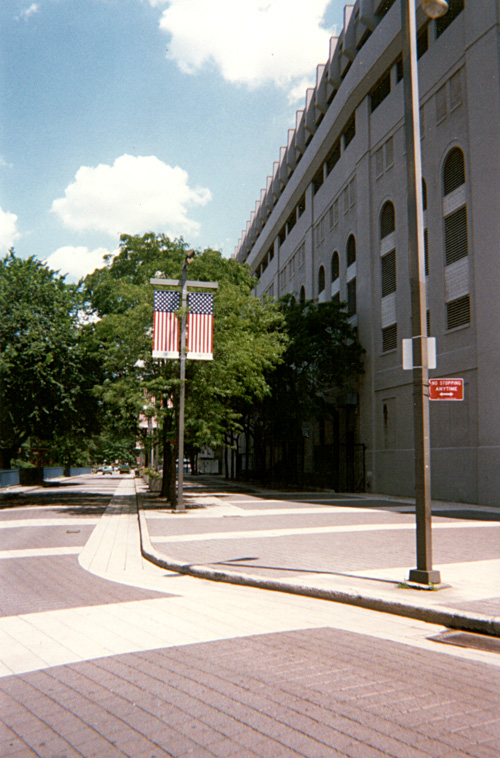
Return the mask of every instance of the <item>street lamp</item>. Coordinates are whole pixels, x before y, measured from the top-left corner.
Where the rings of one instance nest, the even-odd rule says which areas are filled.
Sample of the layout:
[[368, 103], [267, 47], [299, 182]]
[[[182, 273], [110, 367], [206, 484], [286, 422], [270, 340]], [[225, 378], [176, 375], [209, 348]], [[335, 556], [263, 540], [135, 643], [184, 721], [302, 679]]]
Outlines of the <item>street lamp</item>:
[[[408, 224], [408, 239], [410, 270], [413, 361], [414, 437], [415, 492], [416, 496], [416, 540], [417, 568], [410, 571], [409, 580], [421, 584], [437, 584], [441, 582], [440, 572], [432, 568], [430, 460], [429, 385], [428, 374], [429, 370], [427, 328], [427, 313], [423, 222], [422, 177], [420, 138], [420, 118], [417, 55], [416, 0], [401, 0], [402, 37], [404, 82], [405, 132], [407, 170]], [[445, 14], [449, 4], [444, 0], [419, 0], [421, 7], [430, 18], [437, 18]]]
[[448, 4], [447, 0], [419, 0], [421, 6], [428, 17], [435, 19], [445, 15], [448, 9]]

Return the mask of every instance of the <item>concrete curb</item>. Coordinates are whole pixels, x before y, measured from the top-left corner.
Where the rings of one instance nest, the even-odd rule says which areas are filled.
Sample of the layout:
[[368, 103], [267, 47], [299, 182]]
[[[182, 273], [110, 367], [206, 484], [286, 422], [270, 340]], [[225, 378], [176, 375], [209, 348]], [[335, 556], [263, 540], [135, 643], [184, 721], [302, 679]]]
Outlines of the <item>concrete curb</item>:
[[450, 628], [500, 637], [500, 617], [490, 617], [483, 614], [462, 612], [442, 606], [429, 607], [385, 599], [374, 595], [319, 588], [304, 584], [294, 583], [255, 576], [241, 572], [230, 572], [199, 565], [184, 564], [161, 553], [154, 548], [151, 542], [145, 514], [142, 508], [139, 497], [136, 491], [137, 508], [140, 536], [141, 555], [148, 561], [166, 570], [203, 579], [316, 598], [410, 618]]

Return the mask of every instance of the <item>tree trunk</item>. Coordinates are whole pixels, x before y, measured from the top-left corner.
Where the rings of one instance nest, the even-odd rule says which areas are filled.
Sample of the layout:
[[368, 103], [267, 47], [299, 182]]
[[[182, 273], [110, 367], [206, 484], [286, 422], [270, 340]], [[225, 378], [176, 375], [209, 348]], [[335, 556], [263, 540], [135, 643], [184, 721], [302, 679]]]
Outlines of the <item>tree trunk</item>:
[[169, 487], [168, 486], [168, 481], [170, 473], [169, 462], [169, 450], [170, 446], [168, 438], [167, 420], [165, 417], [163, 420], [161, 436], [162, 440], [162, 461], [163, 459], [162, 468], [162, 482], [160, 496], [163, 497], [168, 498]]
[[174, 509], [177, 502], [176, 477], [176, 457], [175, 452], [176, 448], [174, 443], [168, 439], [168, 430], [169, 432], [168, 420], [165, 418], [163, 422], [162, 429], [163, 459], [163, 469], [161, 493], [161, 497], [165, 497]]
[[177, 504], [176, 471], [177, 444], [169, 444], [169, 469], [170, 473], [168, 481], [169, 481], [168, 499], [172, 507], [175, 508]]
[[232, 434], [233, 450], [233, 474], [232, 479], [234, 480], [238, 479], [239, 473], [239, 447], [238, 442], [239, 440], [237, 435]]
[[15, 456], [17, 448], [15, 447], [11, 447], [9, 448], [0, 448], [0, 469], [6, 470], [11, 468], [11, 459]]
[[230, 479], [229, 455], [228, 435], [226, 435], [225, 445], [224, 447], [225, 469], [225, 477], [226, 479]]
[[198, 474], [197, 466], [197, 462], [198, 458], [197, 453], [192, 452], [190, 455], [191, 472], [194, 476]]

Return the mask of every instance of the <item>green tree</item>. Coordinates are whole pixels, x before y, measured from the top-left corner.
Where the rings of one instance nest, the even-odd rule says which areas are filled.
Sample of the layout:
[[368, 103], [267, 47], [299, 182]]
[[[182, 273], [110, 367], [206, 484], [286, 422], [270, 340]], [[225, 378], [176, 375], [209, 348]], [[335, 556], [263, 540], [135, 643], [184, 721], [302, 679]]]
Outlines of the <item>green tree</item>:
[[[344, 305], [332, 300], [321, 304], [314, 301], [297, 302], [293, 296], [285, 296], [278, 304], [285, 319], [288, 344], [281, 363], [270, 379], [271, 393], [258, 408], [253, 418], [253, 431], [257, 456], [260, 460], [260, 476], [274, 475], [268, 470], [276, 465], [276, 476], [295, 483], [300, 473], [299, 462], [302, 452], [304, 425], [322, 421], [326, 418], [332, 418], [339, 406], [344, 405], [347, 397], [356, 393], [360, 377], [363, 371], [363, 357], [364, 351], [357, 338], [356, 331], [349, 322]], [[270, 466], [264, 459], [265, 447], [277, 458]]]
[[279, 382], [278, 390], [279, 394], [291, 393], [298, 414], [303, 417], [319, 416], [323, 411], [323, 400], [325, 395], [336, 399], [343, 393], [355, 391], [360, 376], [363, 370], [363, 359], [364, 351], [357, 338], [356, 330], [349, 322], [344, 305], [333, 300], [322, 303], [312, 301], [298, 302], [291, 296], [286, 296], [280, 302], [280, 307], [285, 317], [289, 343], [283, 361], [281, 373], [284, 382]]
[[[122, 236], [119, 253], [109, 265], [86, 278], [85, 289], [89, 309], [100, 319], [90, 327], [88, 338], [96, 355], [101, 355], [103, 375], [95, 390], [103, 407], [112, 417], [118, 434], [137, 434], [137, 419], [144, 405], [154, 403], [164, 450], [164, 493], [174, 500], [175, 484], [174, 479], [179, 381], [179, 363], [174, 360], [163, 362], [152, 359], [153, 288], [149, 282], [151, 277], [179, 279], [187, 248], [183, 241], [172, 241], [163, 235], [148, 234], [141, 237]], [[242, 429], [241, 422], [246, 409], [257, 399], [262, 399], [269, 390], [268, 375], [281, 358], [286, 341], [283, 329], [284, 317], [274, 305], [262, 302], [252, 294], [254, 282], [248, 267], [223, 257], [220, 252], [209, 249], [196, 253], [189, 267], [189, 279], [219, 282], [214, 301], [214, 361], [188, 361], [186, 379], [186, 449], [199, 450], [203, 445], [214, 446], [223, 444], [228, 433], [234, 434]]]
[[8, 468], [19, 447], [29, 439], [36, 445], [47, 446], [59, 433], [69, 437], [77, 435], [84, 425], [89, 409], [83, 398], [82, 375], [83, 359], [79, 342], [79, 308], [81, 300], [77, 286], [65, 283], [64, 279], [34, 257], [19, 259], [12, 250], [0, 262], [0, 467]]

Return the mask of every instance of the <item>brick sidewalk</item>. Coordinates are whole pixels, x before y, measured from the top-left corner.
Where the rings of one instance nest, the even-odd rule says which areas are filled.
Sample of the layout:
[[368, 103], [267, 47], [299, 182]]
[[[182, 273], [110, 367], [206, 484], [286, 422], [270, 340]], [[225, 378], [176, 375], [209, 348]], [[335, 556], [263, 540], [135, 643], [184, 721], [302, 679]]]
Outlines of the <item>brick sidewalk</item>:
[[74, 758], [162, 757], [193, 758], [327, 758], [346, 756], [353, 758], [426, 758], [497, 757], [500, 738], [498, 703], [500, 670], [435, 653], [431, 654], [381, 640], [331, 629], [321, 629], [268, 635], [111, 657], [0, 680], [3, 757], [8, 758]]
[[[343, 756], [350, 758], [491, 758], [498, 755], [500, 664], [496, 654], [438, 644], [443, 629], [420, 622], [298, 596], [195, 580], [166, 572], [139, 560], [139, 537], [131, 481], [120, 481], [113, 496], [88, 539], [88, 524], [95, 522], [95, 509], [76, 502], [57, 503], [56, 494], [45, 511], [25, 501], [28, 510], [2, 511], [0, 535], [10, 546], [1, 565], [5, 588], [11, 589], [5, 616], [0, 619], [2, 668], [0, 678], [0, 741], [2, 758], [323, 758]], [[242, 509], [252, 510], [252, 503], [235, 505], [220, 498], [196, 511], [206, 531], [219, 535], [242, 530], [255, 516], [229, 518]], [[195, 537], [194, 519], [155, 510], [148, 513], [149, 524], [172, 523], [179, 534]], [[296, 503], [294, 518], [304, 509], [320, 527], [322, 507]], [[392, 521], [392, 514], [374, 511], [372, 526], [385, 529]], [[342, 526], [349, 526], [350, 512], [336, 508]], [[352, 525], [363, 526], [364, 510], [352, 513]], [[60, 556], [43, 556], [47, 549], [68, 551]], [[259, 546], [259, 537], [247, 537], [247, 542]], [[268, 542], [291, 538], [277, 535]], [[277, 532], [287, 528], [285, 518]]]
[[435, 592], [408, 589], [406, 580], [415, 560], [415, 520], [407, 502], [390, 499], [321, 494], [239, 493], [233, 488], [225, 493], [219, 482], [211, 489], [205, 485], [188, 489], [186, 514], [173, 514], [159, 498], [142, 492], [140, 496], [143, 528], [143, 542], [147, 553], [167, 568], [176, 568], [202, 576], [235, 581], [238, 575], [274, 589], [306, 587], [312, 590], [349, 592], [355, 597], [378, 598], [388, 605], [429, 609], [446, 608], [450, 616], [454, 613], [480, 622], [480, 626], [464, 626], [500, 635], [500, 510], [460, 504], [438, 504], [433, 519], [434, 566], [441, 570], [443, 587]]

